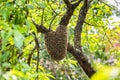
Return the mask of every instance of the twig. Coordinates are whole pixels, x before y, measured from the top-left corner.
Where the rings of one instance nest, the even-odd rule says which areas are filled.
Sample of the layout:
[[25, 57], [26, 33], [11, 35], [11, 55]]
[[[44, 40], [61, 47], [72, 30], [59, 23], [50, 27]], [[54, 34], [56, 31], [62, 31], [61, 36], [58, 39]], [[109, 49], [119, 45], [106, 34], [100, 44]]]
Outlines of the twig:
[[57, 15], [59, 14], [53, 9], [53, 8], [49, 2], [49, 0], [47, 0], [47, 2], [53, 12]]
[[67, 75], [68, 80], [72, 80], [66, 70], [65, 68], [64, 70], [66, 77]]
[[51, 26], [57, 15], [54, 15], [51, 21], [49, 26], [49, 30], [51, 30]]
[[44, 8], [42, 8], [42, 14], [41, 25], [45, 24], [44, 23]]
[[[24, 16], [27, 18], [29, 14], [29, 9], [28, 9], [26, 5], [26, 15]], [[26, 4], [27, 5], [28, 4], [29, 4], [29, 0], [26, 0]]]
[[[33, 32], [34, 37], [37, 50], [37, 61], [36, 72], [38, 72], [39, 68], [39, 59], [40, 49], [39, 42], [37, 38], [35, 33]], [[37, 75], [36, 79], [39, 80]]]
[[98, 0], [102, 3], [103, 3], [112, 9], [118, 12], [119, 14], [120, 12], [120, 11], [113, 7], [101, 0]]
[[33, 38], [29, 43], [24, 46], [23, 49], [30, 45], [34, 40]]
[[49, 32], [50, 30], [46, 28], [42, 25], [39, 25], [36, 23], [35, 22], [32, 18], [33, 25], [34, 24], [37, 29], [38, 32], [45, 33]]
[[31, 59], [34, 52], [36, 48], [36, 45], [32, 50], [28, 57], [27, 62], [28, 65], [30, 65]]
[[68, 1], [70, 0], [63, 0], [67, 7], [68, 8], [70, 8], [72, 6], [70, 2]]
[[114, 47], [112, 43], [105, 30], [103, 26], [103, 28], [104, 32], [108, 40], [112, 47]]
[[112, 43], [105, 30], [104, 26], [102, 26], [94, 25], [84, 21], [84, 23], [85, 23], [92, 26], [103, 27], [103, 28], [105, 35], [107, 38], [112, 47], [114, 47]]
[[90, 53], [89, 49], [90, 49], [88, 36], [88, 30], [86, 25], [86, 38], [88, 50], [87, 49], [88, 53]]

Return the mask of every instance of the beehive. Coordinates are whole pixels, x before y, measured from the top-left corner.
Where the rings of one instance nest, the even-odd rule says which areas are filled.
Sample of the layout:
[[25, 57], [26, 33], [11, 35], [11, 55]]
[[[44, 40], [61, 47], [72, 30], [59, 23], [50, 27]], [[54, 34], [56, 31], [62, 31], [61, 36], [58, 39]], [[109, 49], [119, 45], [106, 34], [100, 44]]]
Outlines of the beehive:
[[45, 34], [45, 43], [47, 50], [49, 54], [52, 58], [53, 59], [57, 61], [61, 60], [62, 59], [63, 59], [67, 52], [67, 27], [63, 25], [59, 25], [61, 26], [57, 26], [59, 27], [55, 30], [57, 31], [51, 31]]

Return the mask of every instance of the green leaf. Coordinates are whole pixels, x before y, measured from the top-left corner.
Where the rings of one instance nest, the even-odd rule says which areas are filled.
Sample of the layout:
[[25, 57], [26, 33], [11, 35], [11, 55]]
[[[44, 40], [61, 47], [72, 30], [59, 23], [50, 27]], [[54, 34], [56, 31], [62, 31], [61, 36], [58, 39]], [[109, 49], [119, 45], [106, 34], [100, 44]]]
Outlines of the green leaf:
[[107, 66], [99, 70], [92, 76], [91, 80], [116, 80], [119, 76], [120, 78], [119, 73], [120, 75], [120, 68], [114, 67], [109, 67]]
[[7, 62], [6, 62], [2, 64], [2, 67], [5, 68], [10, 68], [11, 66], [11, 64]]
[[47, 5], [43, 2], [39, 3], [39, 4], [41, 8], [45, 8]]
[[0, 2], [4, 2], [8, 0], [0, 0]]
[[12, 35], [12, 31], [7, 32], [9, 31], [1, 31], [1, 34], [2, 40], [6, 42], [11, 35]]
[[6, 61], [8, 58], [9, 54], [7, 53], [5, 53], [1, 55], [1, 61]]
[[43, 73], [39, 73], [39, 76], [40, 80], [50, 80], [47, 75]]
[[23, 62], [21, 63], [22, 67], [23, 65], [22, 72], [27, 72], [31, 70], [30, 66], [27, 64]]
[[53, 75], [49, 74], [46, 74], [47, 76], [51, 78], [56, 79]]
[[23, 45], [24, 37], [18, 30], [14, 30], [14, 41], [15, 45], [19, 50]]
[[12, 34], [12, 31], [1, 31], [2, 43], [2, 50], [5, 50], [5, 45], [6, 45], [9, 38]]
[[28, 76], [21, 72], [22, 71], [14, 70], [14, 69], [10, 71], [10, 74], [15, 75], [19, 77], [27, 78]]
[[10, 14], [10, 11], [8, 9], [4, 8], [2, 9], [0, 9], [0, 15], [2, 15], [5, 21], [6, 20], [7, 20]]
[[34, 9], [34, 7], [35, 6], [28, 4], [26, 5], [28, 9]]

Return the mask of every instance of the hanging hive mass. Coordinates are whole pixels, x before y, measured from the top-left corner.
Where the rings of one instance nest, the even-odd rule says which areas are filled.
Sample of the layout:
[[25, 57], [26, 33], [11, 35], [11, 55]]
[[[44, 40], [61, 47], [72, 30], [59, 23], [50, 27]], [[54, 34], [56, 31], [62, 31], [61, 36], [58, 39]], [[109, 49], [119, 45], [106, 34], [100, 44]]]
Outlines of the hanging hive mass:
[[57, 31], [51, 31], [45, 34], [45, 43], [47, 50], [49, 54], [52, 58], [53, 59], [57, 61], [61, 60], [62, 59], [63, 59], [67, 52], [67, 27], [63, 25], [59, 25], [61, 26], [57, 26], [59, 27], [55, 30]]

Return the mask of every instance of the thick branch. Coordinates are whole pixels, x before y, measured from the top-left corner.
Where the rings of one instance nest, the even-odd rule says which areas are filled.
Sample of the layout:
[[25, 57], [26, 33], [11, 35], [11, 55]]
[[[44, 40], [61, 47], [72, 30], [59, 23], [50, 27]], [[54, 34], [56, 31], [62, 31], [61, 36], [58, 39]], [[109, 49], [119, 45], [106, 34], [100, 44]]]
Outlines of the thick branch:
[[[86, 17], [87, 12], [88, 12], [90, 2], [89, 4], [88, 0], [84, 0], [84, 3], [81, 9], [80, 8], [78, 19], [77, 24], [75, 28], [74, 35], [75, 36], [74, 41], [75, 47], [76, 49], [74, 49], [74, 47], [68, 44], [68, 50], [71, 54], [72, 52], [72, 54], [77, 60], [83, 69], [90, 78], [95, 72], [93, 68], [92, 68], [90, 63], [88, 63], [88, 60], [84, 55], [82, 51], [81, 44], [81, 38], [82, 28], [84, 21]], [[77, 48], [79, 50], [76, 50]]]
[[74, 36], [75, 36], [74, 40], [75, 48], [81, 50], [81, 45], [80, 41], [81, 43], [81, 38], [82, 28], [86, 15], [88, 11], [89, 5], [88, 0], [85, 0], [83, 5], [79, 12], [79, 15], [76, 27], [75, 26]]
[[72, 3], [73, 8], [75, 8], [79, 5], [82, 0], [79, 0], [79, 1], [73, 4]]
[[85, 72], [88, 76], [89, 77], [91, 77], [95, 72], [95, 71], [91, 66], [91, 65], [88, 61], [88, 60], [84, 54], [84, 53], [81, 52], [75, 49], [74, 48], [73, 46], [68, 43], [68, 48], [67, 49], [76, 59]]
[[71, 5], [69, 1], [70, 0], [63, 0], [67, 7], [69, 8]]
[[[63, 25], [67, 26], [71, 17], [72, 16], [75, 9], [79, 4], [81, 1], [82, 0], [79, 0], [79, 1], [72, 5], [73, 6], [68, 7], [66, 12], [61, 19], [60, 23], [59, 24], [59, 25]], [[68, 0], [63, 0], [66, 1]]]

